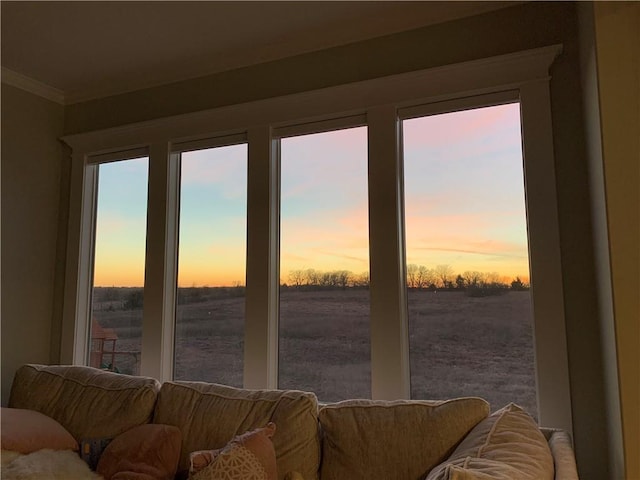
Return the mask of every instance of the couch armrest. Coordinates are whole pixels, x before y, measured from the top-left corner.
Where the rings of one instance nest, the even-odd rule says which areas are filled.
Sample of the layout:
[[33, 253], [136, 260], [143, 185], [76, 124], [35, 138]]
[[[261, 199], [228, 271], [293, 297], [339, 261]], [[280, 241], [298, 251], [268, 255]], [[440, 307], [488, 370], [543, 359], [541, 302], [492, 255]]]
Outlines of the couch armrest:
[[547, 439], [551, 450], [554, 461], [555, 473], [555, 480], [579, 480], [575, 458], [571, 440], [567, 432], [561, 430], [546, 428], [540, 428]]

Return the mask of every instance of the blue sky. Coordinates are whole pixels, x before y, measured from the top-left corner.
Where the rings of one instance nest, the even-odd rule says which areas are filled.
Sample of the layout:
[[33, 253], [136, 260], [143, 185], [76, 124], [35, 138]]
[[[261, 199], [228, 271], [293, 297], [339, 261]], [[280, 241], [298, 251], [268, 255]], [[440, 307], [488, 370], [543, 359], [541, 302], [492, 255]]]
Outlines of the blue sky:
[[100, 286], [138, 286], [144, 283], [144, 262], [146, 227], [148, 157], [131, 160], [100, 164], [99, 171], [96, 229], [96, 244], [94, 265], [94, 284]]

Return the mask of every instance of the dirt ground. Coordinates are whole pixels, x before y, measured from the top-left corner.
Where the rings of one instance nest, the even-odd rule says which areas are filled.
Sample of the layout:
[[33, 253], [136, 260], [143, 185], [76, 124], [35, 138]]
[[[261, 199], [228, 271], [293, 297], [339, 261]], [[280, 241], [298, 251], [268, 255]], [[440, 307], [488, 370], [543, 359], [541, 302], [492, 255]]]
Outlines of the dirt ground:
[[[462, 292], [411, 290], [408, 295], [411, 384], [412, 398], [443, 399], [461, 396], [480, 396], [489, 401], [493, 410], [514, 401], [536, 416], [534, 357], [529, 291], [512, 291], [504, 295], [471, 298]], [[349, 288], [345, 290], [303, 291], [283, 289], [281, 293], [280, 320], [280, 387], [314, 391], [321, 401], [335, 401], [350, 398], [370, 398], [369, 291], [364, 289]], [[198, 302], [177, 306], [175, 378], [179, 380], [199, 380], [242, 386], [244, 296], [213, 295]], [[95, 318], [105, 327], [114, 328], [119, 335], [118, 350], [140, 351], [141, 309], [111, 311], [94, 302]], [[134, 355], [119, 355], [116, 366], [124, 373], [138, 373]]]

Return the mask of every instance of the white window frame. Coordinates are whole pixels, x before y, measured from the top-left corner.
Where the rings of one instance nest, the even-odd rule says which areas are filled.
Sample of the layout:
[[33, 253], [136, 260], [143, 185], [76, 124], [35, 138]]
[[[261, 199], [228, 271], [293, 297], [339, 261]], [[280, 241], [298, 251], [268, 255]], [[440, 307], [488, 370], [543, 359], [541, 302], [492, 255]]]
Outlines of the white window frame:
[[562, 49], [558, 45], [269, 99], [63, 137], [72, 150], [72, 163], [69, 223], [60, 363], [84, 364], [86, 357], [90, 263], [95, 206], [91, 159], [98, 155], [116, 156], [133, 149], [146, 148], [149, 154], [149, 191], [141, 374], [168, 381], [173, 375], [173, 323], [175, 295], [177, 216], [177, 169], [176, 154], [186, 142], [203, 142], [207, 139], [232, 135], [245, 135], [248, 143], [247, 276], [245, 334], [244, 385], [249, 388], [273, 388], [277, 387], [279, 198], [278, 139], [285, 132], [306, 131], [309, 123], [325, 121], [326, 129], [349, 118], [365, 117], [369, 132], [369, 213], [370, 217], [372, 397], [378, 399], [409, 398], [410, 389], [405, 268], [400, 119], [432, 108], [463, 108], [464, 104], [476, 106], [483, 95], [515, 95], [520, 103], [522, 127], [533, 302], [539, 423], [572, 431], [568, 368], [549, 89], [549, 68]]
[[[166, 227], [173, 243], [164, 246], [164, 250], [158, 253], [158, 258], [162, 254], [166, 262], [172, 262], [172, 270], [164, 276], [166, 282], [164, 294], [163, 327], [165, 331], [162, 335], [160, 340], [155, 339], [152, 346], [145, 344], [143, 334], [143, 352], [145, 347], [152, 349], [161, 342], [163, 342], [166, 353], [162, 352], [153, 356], [153, 360], [161, 359], [161, 370], [153, 377], [165, 380], [173, 379], [175, 363], [175, 337], [177, 296], [179, 219], [180, 201], [180, 177], [182, 154], [187, 152], [243, 144], [248, 144], [248, 136], [244, 133], [227, 133], [227, 134], [210, 138], [185, 140], [173, 142], [170, 149], [170, 168], [174, 173], [169, 188], [168, 195], [175, 203], [172, 217], [175, 222]], [[151, 373], [148, 365], [144, 371]], [[154, 329], [154, 324], [146, 328]], [[247, 328], [245, 320], [245, 332]]]

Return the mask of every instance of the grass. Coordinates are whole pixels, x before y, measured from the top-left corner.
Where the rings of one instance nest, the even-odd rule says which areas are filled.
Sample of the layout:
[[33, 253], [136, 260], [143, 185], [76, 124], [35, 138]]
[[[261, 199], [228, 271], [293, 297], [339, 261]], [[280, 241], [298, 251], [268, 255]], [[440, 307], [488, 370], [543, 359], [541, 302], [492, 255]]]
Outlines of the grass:
[[[437, 292], [411, 289], [408, 294], [410, 362], [413, 398], [442, 399], [463, 396], [482, 396], [496, 409], [512, 401], [536, 416], [534, 360], [529, 291], [511, 291], [505, 295], [480, 297], [467, 296], [462, 292]], [[281, 293], [280, 324], [280, 387], [314, 391], [322, 401], [370, 397], [369, 291], [365, 289], [323, 290], [322, 291], [283, 289]], [[198, 296], [198, 302], [179, 305], [177, 310], [175, 379], [198, 380], [242, 386], [242, 377], [244, 298], [235, 293], [225, 296], [215, 293]], [[95, 303], [95, 317], [103, 326], [116, 329], [119, 335], [118, 350], [140, 350], [141, 309], [128, 311], [103, 309]], [[124, 373], [137, 373], [134, 358], [117, 358]]]

